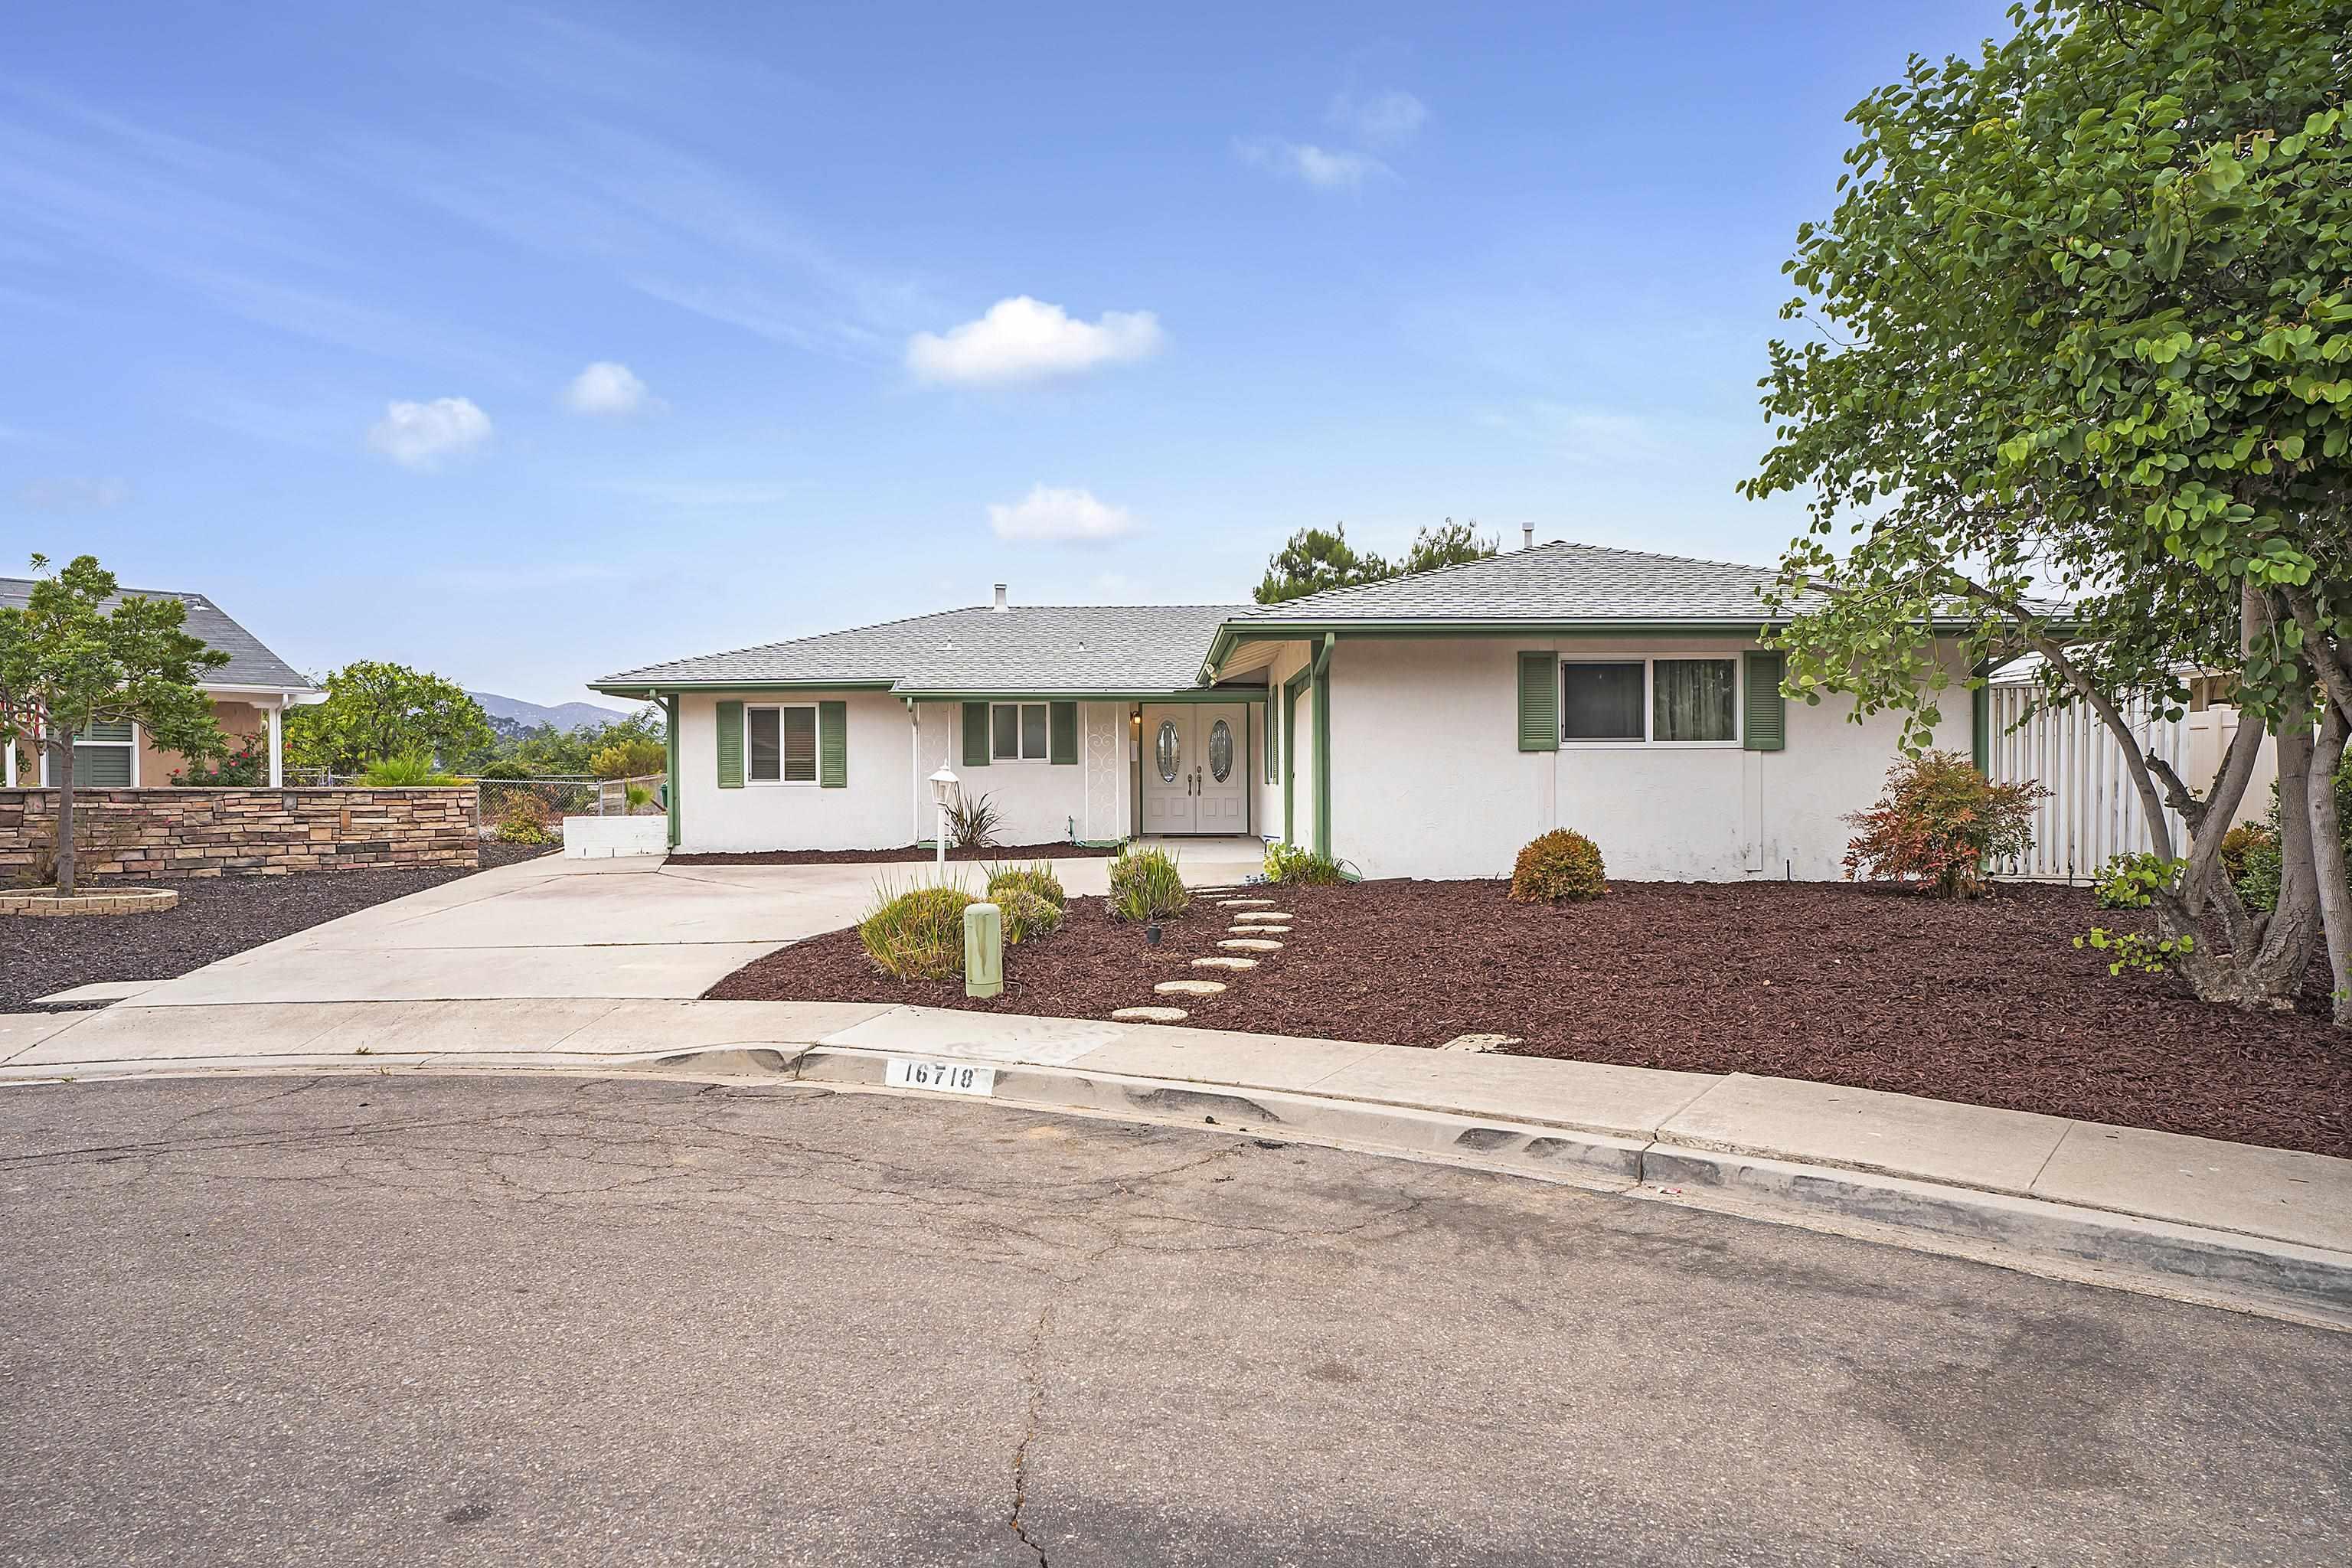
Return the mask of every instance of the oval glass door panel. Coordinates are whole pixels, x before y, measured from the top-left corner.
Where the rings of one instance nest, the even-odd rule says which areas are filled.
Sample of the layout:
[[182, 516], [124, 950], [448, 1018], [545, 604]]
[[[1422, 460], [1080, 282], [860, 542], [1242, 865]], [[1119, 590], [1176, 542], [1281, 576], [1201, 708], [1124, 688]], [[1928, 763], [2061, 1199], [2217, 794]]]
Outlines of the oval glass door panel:
[[1155, 743], [1155, 761], [1159, 774], [1164, 783], [1172, 783], [1177, 779], [1181, 758], [1181, 740], [1176, 726], [1171, 720], [1163, 720], [1158, 730]]
[[1219, 719], [1213, 726], [1207, 746], [1209, 765], [1215, 781], [1221, 784], [1226, 781], [1231, 773], [1234, 759], [1234, 743], [1233, 733], [1226, 720]]

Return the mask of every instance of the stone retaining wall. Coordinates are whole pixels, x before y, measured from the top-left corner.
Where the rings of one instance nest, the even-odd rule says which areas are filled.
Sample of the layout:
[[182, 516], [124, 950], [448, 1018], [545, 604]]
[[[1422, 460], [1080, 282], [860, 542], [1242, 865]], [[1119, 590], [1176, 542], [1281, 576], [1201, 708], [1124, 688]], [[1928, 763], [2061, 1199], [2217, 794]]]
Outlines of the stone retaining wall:
[[[76, 836], [79, 879], [87, 887], [182, 878], [281, 875], [305, 871], [421, 867], [478, 867], [477, 792], [467, 788], [213, 789], [202, 788], [76, 789]], [[0, 790], [0, 885], [44, 880], [54, 857], [58, 792], [50, 789]]]

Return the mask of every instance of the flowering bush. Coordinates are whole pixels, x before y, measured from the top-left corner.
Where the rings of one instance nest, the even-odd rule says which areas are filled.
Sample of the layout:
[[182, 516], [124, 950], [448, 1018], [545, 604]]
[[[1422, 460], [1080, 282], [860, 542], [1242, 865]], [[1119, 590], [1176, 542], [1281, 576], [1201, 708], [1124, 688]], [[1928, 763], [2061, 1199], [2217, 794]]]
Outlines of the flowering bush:
[[176, 787], [252, 788], [266, 785], [269, 774], [266, 736], [257, 733], [244, 735], [224, 754], [205, 765], [206, 759], [192, 758], [187, 771], [172, 770], [170, 783]]
[[2037, 783], [1995, 784], [1958, 752], [1931, 751], [1898, 763], [1887, 773], [1885, 794], [1872, 807], [1843, 818], [1862, 830], [1849, 844], [1843, 861], [1848, 878], [1928, 882], [1942, 896], [1975, 896], [1983, 890], [1985, 861], [2020, 855], [2032, 847], [2032, 812], [2050, 792]]

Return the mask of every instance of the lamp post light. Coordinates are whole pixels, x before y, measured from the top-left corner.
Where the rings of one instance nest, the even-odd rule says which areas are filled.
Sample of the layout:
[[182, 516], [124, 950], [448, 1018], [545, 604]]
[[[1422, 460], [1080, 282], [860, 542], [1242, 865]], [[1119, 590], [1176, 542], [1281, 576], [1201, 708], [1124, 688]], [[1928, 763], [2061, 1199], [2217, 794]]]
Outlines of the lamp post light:
[[929, 778], [936, 806], [936, 841], [937, 861], [940, 882], [944, 885], [947, 845], [947, 810], [961, 783], [957, 776], [944, 762], [941, 767]]

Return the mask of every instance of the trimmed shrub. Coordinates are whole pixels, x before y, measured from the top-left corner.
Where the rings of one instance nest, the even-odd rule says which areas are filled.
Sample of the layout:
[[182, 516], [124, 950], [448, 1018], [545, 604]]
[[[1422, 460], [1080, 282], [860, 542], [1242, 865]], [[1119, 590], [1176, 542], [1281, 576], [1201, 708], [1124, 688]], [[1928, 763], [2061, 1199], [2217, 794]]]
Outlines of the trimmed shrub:
[[1190, 895], [1183, 886], [1175, 858], [1158, 848], [1126, 849], [1113, 859], [1108, 868], [1109, 887], [1108, 908], [1113, 919], [1146, 923], [1180, 915], [1189, 904]]
[[1038, 892], [1017, 887], [1007, 887], [1001, 894], [992, 891], [989, 900], [998, 905], [1002, 912], [1003, 941], [1009, 947], [1032, 937], [1047, 935], [1058, 930], [1064, 920], [1064, 909]]
[[526, 792], [516, 792], [504, 799], [492, 836], [499, 842], [521, 845], [542, 845], [555, 841], [560, 835], [547, 803], [536, 795]]
[[897, 891], [887, 882], [877, 886], [876, 905], [860, 921], [856, 930], [868, 955], [881, 970], [902, 981], [941, 981], [958, 978], [963, 972], [963, 910], [977, 900], [961, 888], [921, 885]]
[[1516, 858], [1509, 895], [1514, 900], [1555, 902], [1589, 900], [1602, 897], [1607, 891], [1602, 857], [1596, 845], [1587, 837], [1569, 829], [1554, 829], [1528, 843]]
[[1277, 842], [1267, 844], [1261, 871], [1266, 882], [1317, 886], [1336, 884], [1347, 879], [1339, 861], [1304, 847]]
[[1049, 903], [1058, 911], [1066, 908], [1066, 893], [1056, 874], [1048, 863], [1041, 860], [1028, 866], [1000, 868], [991, 872], [987, 884], [989, 900], [1003, 904], [1006, 894], [1016, 891], [1032, 893]]
[[2051, 792], [2037, 783], [1996, 784], [1958, 752], [1932, 751], [1898, 762], [1887, 773], [1885, 793], [1874, 806], [1843, 818], [1862, 830], [1849, 844], [1843, 861], [1848, 879], [1927, 882], [1941, 896], [1975, 896], [1984, 890], [1983, 863], [2023, 854], [2032, 843], [2032, 816], [2037, 803]]

